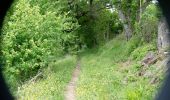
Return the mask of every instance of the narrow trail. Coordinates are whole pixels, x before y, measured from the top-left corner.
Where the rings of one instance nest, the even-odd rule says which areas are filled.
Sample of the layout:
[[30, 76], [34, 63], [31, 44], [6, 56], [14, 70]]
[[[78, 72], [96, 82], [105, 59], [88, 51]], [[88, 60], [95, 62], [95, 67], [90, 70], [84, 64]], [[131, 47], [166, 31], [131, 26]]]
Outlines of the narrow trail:
[[76, 67], [74, 71], [73, 72], [71, 80], [69, 83], [66, 88], [65, 95], [65, 100], [76, 100], [75, 93], [75, 89], [77, 84], [76, 83], [78, 79], [80, 72], [80, 58], [78, 58]]

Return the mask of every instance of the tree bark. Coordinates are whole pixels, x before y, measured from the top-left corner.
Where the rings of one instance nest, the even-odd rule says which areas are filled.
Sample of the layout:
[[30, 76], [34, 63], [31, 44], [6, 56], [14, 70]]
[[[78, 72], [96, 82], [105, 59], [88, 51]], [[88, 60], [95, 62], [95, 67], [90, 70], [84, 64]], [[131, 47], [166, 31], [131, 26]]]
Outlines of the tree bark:
[[140, 8], [139, 17], [139, 21], [140, 21], [142, 14], [142, 0], [140, 0]]
[[128, 22], [127, 18], [126, 17], [120, 9], [116, 9], [118, 10], [118, 14], [121, 21], [123, 25], [125, 34], [126, 35], [126, 39], [129, 40], [132, 36], [132, 31], [131, 26]]
[[89, 9], [90, 17], [93, 18], [93, 0], [90, 0], [89, 3]]
[[139, 3], [139, 10], [137, 10], [137, 18], [138, 22], [140, 22], [142, 15], [143, 11], [145, 11], [145, 10], [152, 0], [145, 0], [143, 3], [143, 0], [140, 0]]
[[170, 39], [169, 41], [170, 37], [170, 30], [169, 32], [168, 26], [166, 22], [166, 20], [163, 16], [163, 19], [162, 17], [158, 25], [158, 43], [157, 41], [158, 51], [161, 52], [167, 52], [168, 48], [169, 50], [170, 44]]

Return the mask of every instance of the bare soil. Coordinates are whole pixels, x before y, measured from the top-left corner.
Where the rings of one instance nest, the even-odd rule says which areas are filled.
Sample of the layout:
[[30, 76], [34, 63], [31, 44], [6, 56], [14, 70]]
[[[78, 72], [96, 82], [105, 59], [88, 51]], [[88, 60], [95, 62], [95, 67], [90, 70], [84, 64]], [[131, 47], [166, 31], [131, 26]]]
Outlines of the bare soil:
[[65, 95], [65, 100], [76, 100], [75, 93], [75, 89], [77, 84], [76, 83], [78, 79], [80, 72], [80, 58], [79, 60], [78, 58], [77, 63], [75, 70], [73, 72], [71, 80], [67, 86], [66, 88]]

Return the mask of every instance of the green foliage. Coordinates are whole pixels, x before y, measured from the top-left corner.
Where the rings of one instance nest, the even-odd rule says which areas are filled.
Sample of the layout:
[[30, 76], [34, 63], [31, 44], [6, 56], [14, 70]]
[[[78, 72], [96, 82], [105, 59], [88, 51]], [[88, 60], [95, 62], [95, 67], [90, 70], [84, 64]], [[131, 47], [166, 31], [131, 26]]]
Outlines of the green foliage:
[[70, 9], [69, 1], [65, 0], [56, 0], [58, 1], [52, 0], [49, 3], [49, 0], [31, 0], [30, 3], [33, 6], [37, 6], [37, 4], [40, 8], [40, 13], [44, 15], [47, 11], [49, 11], [54, 12], [57, 18], [59, 26], [54, 27], [57, 28], [59, 30], [60, 36], [58, 37], [60, 40], [60, 44], [64, 53], [77, 53], [77, 52], [80, 48], [79, 44], [81, 43], [81, 39], [80, 41], [79, 36], [77, 30], [80, 26], [77, 19], [75, 18], [75, 14], [74, 9]]
[[61, 59], [54, 58], [57, 60], [55, 61], [50, 63], [48, 68], [43, 69], [43, 79], [40, 79], [34, 82], [28, 82], [25, 84], [19, 87], [18, 88], [16, 95], [17, 99], [20, 100], [35, 100], [39, 99], [52, 100], [56, 99], [58, 100], [62, 100], [64, 99], [64, 95], [63, 95], [67, 84], [70, 80], [72, 75], [72, 73], [76, 65], [76, 57], [74, 56], [65, 56], [67, 57]]
[[[155, 74], [159, 78], [163, 75], [157, 72], [161, 72], [160, 69], [157, 69], [156, 65], [147, 68], [145, 72], [149, 71], [154, 76], [150, 77], [142, 76], [138, 76], [138, 73], [140, 73], [142, 68], [140, 64], [137, 63], [135, 58], [131, 60], [127, 61], [128, 60], [122, 61], [122, 55], [124, 59], [128, 59], [129, 56], [132, 56], [131, 53], [128, 57], [123, 55], [127, 53], [126, 52], [122, 52], [127, 49], [128, 42], [126, 45], [125, 43], [125, 39], [122, 39], [123, 35], [120, 36], [122, 37], [119, 36], [115, 38], [114, 39], [103, 46], [98, 48], [98, 52], [97, 50], [87, 51], [86, 52], [82, 54], [81, 69], [81, 73], [76, 90], [77, 99], [80, 100], [89, 100], [93, 99], [102, 100], [152, 100], [154, 97], [157, 90], [160, 85], [160, 81], [150, 85], [150, 81], [155, 77]], [[154, 50], [152, 46], [147, 44], [143, 44], [143, 46], [136, 46], [133, 51], [137, 53], [137, 51], [141, 53], [146, 51], [146, 49], [150, 50]], [[134, 43], [131, 39], [130, 44]]]
[[109, 10], [104, 10], [100, 12], [98, 16], [98, 17], [94, 23], [94, 27], [93, 28], [94, 32], [93, 33], [98, 35], [96, 35], [97, 41], [100, 45], [101, 44], [108, 41], [108, 40], [113, 39], [114, 36], [115, 38], [115, 35], [120, 34], [122, 31], [122, 26], [120, 21], [119, 20], [117, 12], [110, 13], [112, 12]]
[[[19, 87], [18, 93], [17, 95], [19, 99], [63, 99], [64, 89], [70, 79], [72, 71], [75, 66], [75, 57], [61, 58], [64, 56], [62, 55], [77, 54], [83, 49], [87, 51], [80, 54], [83, 56], [82, 61], [82, 73], [76, 90], [78, 99], [100, 99], [104, 100], [113, 99], [117, 100], [122, 99], [136, 100], [152, 98], [153, 90], [156, 90], [157, 83], [150, 87], [148, 85], [150, 78], [141, 77], [141, 79], [136, 77], [136, 74], [140, 71], [141, 67], [138, 63], [132, 62], [141, 60], [145, 56], [148, 51], [155, 51], [156, 47], [154, 42], [156, 38], [158, 18], [160, 14], [155, 4], [150, 4], [141, 14], [139, 11], [140, 9], [139, 0], [92, 0], [92, 4], [87, 0], [16, 0], [15, 3], [8, 13], [3, 29], [3, 39], [2, 46], [4, 67], [3, 68], [5, 76], [12, 89], [16, 89], [20, 84], [25, 82], [34, 76], [40, 71], [44, 74], [43, 78], [33, 83], [27, 83]], [[127, 42], [123, 34], [119, 35], [123, 30], [123, 24], [127, 24], [132, 29], [132, 33], [136, 34]], [[121, 23], [120, 17], [118, 13], [118, 9], [122, 11], [125, 16], [126, 21]], [[108, 3], [115, 8], [109, 9], [106, 6]], [[84, 48], [95, 48], [92, 50], [87, 50]], [[130, 56], [132, 61], [126, 62], [129, 58]], [[142, 6], [146, 1], [142, 0]], [[147, 69], [154, 72], [154, 69]], [[64, 60], [59, 60], [60, 58]]]
[[3, 54], [5, 59], [5, 63], [4, 72], [8, 79], [9, 83], [14, 83], [13, 80], [23, 81], [27, 79], [36, 74], [38, 70], [46, 66], [47, 66], [48, 62], [46, 62], [46, 58], [47, 58], [51, 55], [59, 55], [62, 53], [62, 49], [59, 43], [60, 43], [60, 39], [58, 38], [60, 35], [59, 30], [55, 26], [59, 26], [57, 16], [56, 18], [55, 13], [51, 12], [50, 11], [45, 13], [45, 15], [40, 14], [40, 8], [37, 6], [31, 7], [28, 1], [24, 0], [19, 0], [14, 6], [12, 10], [14, 11], [11, 16], [7, 19], [6, 23], [7, 22], [4, 26], [3, 31]]
[[42, 14], [46, 13], [46, 11], [50, 11], [54, 12], [58, 14], [60, 14], [68, 10], [67, 3], [69, 2], [66, 0], [29, 0], [31, 6], [39, 6], [41, 8], [40, 11]]
[[[8, 80], [10, 84], [15, 84], [12, 86], [17, 86], [17, 85], [20, 81], [23, 82], [33, 76], [41, 69], [45, 67], [47, 67], [50, 62], [48, 59], [52, 56], [59, 56], [63, 54], [64, 53], [75, 53], [80, 49], [79, 44], [80, 44], [80, 40], [78, 38], [76, 31], [79, 26], [78, 22], [76, 18], [72, 17], [74, 15], [71, 13], [66, 12], [70, 10], [67, 9], [67, 2], [57, 1], [49, 2], [46, 4], [44, 3], [48, 1], [39, 1], [33, 0], [29, 1], [23, 0], [20, 0], [16, 1], [11, 10], [14, 12], [10, 13], [9, 13], [7, 18], [6, 19], [5, 24], [3, 30], [3, 51], [5, 67], [4, 68], [4, 72], [5, 76], [10, 80]], [[63, 5], [63, 7], [56, 10], [56, 11], [52, 8], [49, 6], [55, 6], [57, 5]], [[44, 10], [46, 9], [43, 7], [47, 7], [48, 10]]]
[[139, 46], [142, 44], [141, 39], [139, 36], [134, 36], [131, 38], [132, 39], [128, 41], [127, 46], [127, 51], [126, 49], [127, 55], [128, 55], [132, 54], [130, 53], [132, 52]]
[[132, 59], [137, 60], [142, 60], [142, 59], [148, 52], [149, 51], [155, 51], [156, 49], [156, 47], [152, 44], [147, 44], [149, 45], [144, 45], [139, 47], [136, 49], [131, 53]]
[[112, 12], [111, 9], [106, 9], [106, 4], [112, 2], [109, 2], [109, 0], [102, 1], [98, 0], [93, 0], [91, 6], [88, 0], [83, 0], [85, 1], [75, 1], [70, 3], [76, 7], [73, 7], [71, 11], [73, 11], [80, 25], [80, 27], [78, 31], [78, 35], [83, 44], [87, 47], [90, 48], [97, 47], [95, 46], [100, 45], [109, 40], [113, 38], [115, 34], [119, 34], [122, 30], [122, 27], [120, 21], [116, 12]]
[[136, 21], [137, 21], [138, 15], [140, 13], [136, 14], [136, 12], [139, 12], [139, 0], [122, 0], [120, 6], [121, 4], [122, 9], [126, 16], [132, 16], [128, 19], [130, 20], [130, 24], [132, 25], [132, 28], [135, 27], [133, 26]]
[[139, 31], [141, 32], [142, 36], [142, 38], [147, 42], [151, 42], [155, 37], [156, 39], [157, 33], [158, 21], [159, 11], [156, 5], [152, 4], [148, 6], [145, 11], [142, 15], [141, 21], [140, 24], [141, 29]]
[[[139, 21], [140, 11], [139, 12], [140, 7], [139, 3], [140, 5], [140, 0], [120, 0], [122, 1], [118, 0], [112, 0], [113, 2], [114, 7], [119, 10], [121, 10], [124, 15], [126, 19], [126, 21], [122, 23], [127, 23], [130, 27], [133, 31], [135, 28], [135, 23]], [[142, 0], [143, 2], [145, 1], [143, 0]]]

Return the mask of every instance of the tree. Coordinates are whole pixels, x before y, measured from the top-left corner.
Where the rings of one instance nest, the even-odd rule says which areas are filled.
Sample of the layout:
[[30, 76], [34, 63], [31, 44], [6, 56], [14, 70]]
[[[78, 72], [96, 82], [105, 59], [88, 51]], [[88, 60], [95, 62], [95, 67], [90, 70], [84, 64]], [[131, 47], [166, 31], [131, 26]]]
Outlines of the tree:
[[158, 25], [158, 50], [161, 54], [161, 52], [166, 52], [168, 50], [169, 50], [170, 39], [169, 41], [170, 37], [170, 32], [166, 21], [164, 17], [163, 16], [160, 20], [159, 24]]
[[150, 3], [151, 0], [144, 0], [146, 1], [142, 0], [120, 0], [122, 1], [118, 0], [113, 0], [113, 4], [112, 4], [115, 9], [117, 9], [117, 11], [119, 15], [119, 17], [122, 23], [124, 28], [124, 32], [126, 36], [126, 39], [129, 40], [132, 36], [133, 32], [134, 34], [135, 27], [135, 23], [140, 23], [140, 20], [143, 12]]

